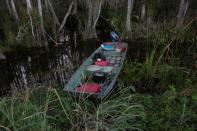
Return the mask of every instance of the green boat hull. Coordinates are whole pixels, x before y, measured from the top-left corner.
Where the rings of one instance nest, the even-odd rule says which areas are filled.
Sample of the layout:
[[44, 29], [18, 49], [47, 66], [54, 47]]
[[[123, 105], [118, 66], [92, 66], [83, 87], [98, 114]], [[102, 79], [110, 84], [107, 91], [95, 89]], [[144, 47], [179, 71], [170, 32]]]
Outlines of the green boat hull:
[[[116, 82], [121, 70], [126, 56], [127, 50], [127, 43], [121, 42], [125, 49], [124, 51], [120, 51], [114, 50], [108, 51], [104, 50], [100, 47], [93, 52], [83, 63], [72, 76], [68, 82], [64, 87], [64, 91], [71, 93], [75, 95], [86, 96], [91, 96], [97, 99], [103, 100], [105, 98], [114, 90]], [[101, 84], [101, 90], [97, 93], [91, 93], [81, 92], [77, 92], [76, 89], [79, 85], [83, 83], [84, 76], [89, 75], [97, 71], [102, 72], [110, 72], [110, 74], [108, 77], [108, 81]], [[107, 66], [99, 66], [93, 65], [93, 59], [92, 59], [96, 53], [102, 53], [105, 57], [108, 62], [118, 62]]]

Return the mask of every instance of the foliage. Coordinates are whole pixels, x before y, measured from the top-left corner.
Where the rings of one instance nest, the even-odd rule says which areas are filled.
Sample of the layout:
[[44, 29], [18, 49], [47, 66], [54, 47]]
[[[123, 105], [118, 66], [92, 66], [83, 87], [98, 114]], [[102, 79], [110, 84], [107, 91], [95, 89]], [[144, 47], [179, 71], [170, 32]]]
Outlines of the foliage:
[[168, 90], [166, 90], [163, 94], [159, 95], [140, 94], [138, 93], [134, 99], [143, 105], [144, 105], [146, 113], [146, 120], [143, 122], [145, 123], [144, 130], [189, 130], [193, 131], [195, 130], [196, 117], [197, 113], [195, 109], [197, 105], [195, 101], [194, 96], [196, 97], [196, 94], [194, 94], [190, 97], [185, 96], [176, 90], [176, 88], [174, 85], [170, 85]]
[[197, 105], [196, 100], [197, 93], [196, 89], [197, 83], [197, 75], [192, 72], [187, 72], [182, 68], [172, 67], [165, 65], [155, 65], [151, 56], [153, 55], [149, 56], [144, 63], [136, 62], [126, 62], [124, 68], [120, 82], [123, 81], [125, 85], [135, 85], [129, 93], [135, 93], [135, 97], [132, 100], [139, 103], [144, 106], [146, 117], [142, 125], [144, 125], [142, 129], [147, 130], [189, 130], [193, 131], [197, 128], [195, 124], [197, 120], [197, 113], [195, 109]]
[[[145, 1], [137, 1], [138, 6], [134, 8], [132, 16], [132, 37], [135, 43], [139, 39], [143, 39], [150, 50], [144, 61], [140, 62], [127, 59], [123, 71], [119, 80], [118, 90], [114, 93], [106, 100], [99, 103], [93, 101], [85, 96], [74, 97], [64, 92], [59, 88], [37, 87], [34, 89], [27, 89], [11, 96], [1, 98], [0, 103], [0, 129], [5, 130], [92, 130], [149, 130], [153, 131], [164, 130], [185, 130], [192, 131], [196, 130], [197, 116], [196, 107], [197, 109], [197, 93], [196, 89], [197, 85], [197, 77], [195, 69], [197, 69], [197, 56], [196, 52], [197, 48], [196, 43], [197, 37], [196, 26], [196, 19], [192, 16], [196, 5], [196, 1], [192, 1], [191, 7], [185, 25], [180, 28], [176, 28], [176, 10], [178, 9], [179, 1], [162, 0], [158, 1], [146, 0], [146, 21], [140, 21], [140, 4]], [[35, 31], [35, 37], [32, 33], [32, 26], [24, 4], [16, 3], [20, 21], [16, 23], [12, 15], [5, 13], [7, 8], [1, 0], [5, 7], [0, 8], [1, 24], [0, 30], [5, 34], [5, 38], [0, 39], [0, 48], [3, 49], [21, 45], [27, 47], [38, 46], [42, 46], [40, 34], [40, 19], [38, 15], [38, 11], [34, 4], [33, 9], [31, 13], [33, 24]], [[125, 1], [120, 4], [115, 0], [116, 4], [110, 3], [110, 9], [107, 3], [102, 7], [101, 16], [96, 29], [104, 30], [105, 33], [113, 29], [117, 30], [120, 34], [124, 33], [125, 26], [126, 8]], [[82, 2], [78, 3], [78, 12], [72, 16], [77, 18], [78, 30], [82, 33], [86, 26], [87, 18], [87, 6]], [[43, 4], [43, 10], [44, 24], [47, 35], [50, 35], [56, 39], [55, 29], [57, 25], [55, 25], [46, 5]], [[68, 1], [51, 0], [58, 18], [63, 19], [65, 11], [68, 7]]]
[[[178, 68], [163, 64], [156, 64], [155, 55], [155, 51], [153, 51], [149, 57], [148, 56], [144, 62], [134, 62], [134, 63], [127, 61], [124, 67], [123, 72], [116, 91], [106, 100], [99, 103], [96, 102], [91, 99], [84, 96], [73, 97], [69, 94], [62, 92], [62, 89], [56, 88], [37, 87], [34, 89], [27, 89], [16, 94], [11, 97], [5, 97], [0, 100], [0, 128], [7, 130], [87, 130], [165, 130], [195, 130], [195, 124], [197, 120], [197, 113], [195, 109], [197, 105], [196, 100], [197, 94], [196, 90], [197, 76], [187, 72], [181, 68]], [[152, 84], [155, 80], [157, 78], [156, 84]], [[142, 89], [142, 83], [146, 83]]]
[[[149, 0], [147, 1], [141, 0], [134, 2], [134, 7], [131, 19], [132, 19], [132, 24], [133, 38], [143, 37], [148, 39], [155, 38], [159, 38], [154, 43], [163, 44], [167, 44], [172, 38], [176, 32], [175, 24], [176, 22], [176, 14], [179, 6], [180, 0], [169, 1], [171, 0], [165, 0], [155, 1]], [[6, 37], [6, 40], [3, 41], [4, 45], [2, 46], [7, 46], [21, 44], [25, 46], [42, 46], [41, 40], [39, 32], [40, 21], [36, 2], [32, 2], [33, 8], [30, 14], [32, 17], [32, 22], [30, 25], [30, 18], [27, 12], [26, 5], [25, 1], [15, 2], [17, 11], [19, 18], [19, 22], [14, 21], [13, 15], [8, 13], [8, 8], [5, 1], [1, 1], [0, 15], [1, 15], [0, 23]], [[121, 34], [124, 34], [125, 26], [126, 13], [127, 1], [123, 0], [119, 1], [115, 0], [116, 1], [103, 1], [103, 4], [100, 19], [98, 20], [105, 19], [106, 24], [107, 22], [109, 27], [110, 25]], [[82, 35], [83, 30], [85, 30], [87, 24], [88, 4], [87, 0], [78, 1], [76, 6], [77, 12], [72, 11], [71, 15], [75, 16], [76, 23], [79, 25], [78, 30]], [[54, 22], [53, 18], [49, 9], [49, 5], [47, 5], [45, 0], [42, 4], [43, 15], [44, 23], [46, 34], [50, 40], [52, 37], [55, 41], [58, 34], [57, 30], [57, 26]], [[51, 0], [54, 10], [60, 22], [65, 15], [65, 10], [67, 10], [68, 6], [71, 1]], [[196, 35], [195, 30], [196, 26], [185, 29], [188, 31], [179, 31], [184, 33], [180, 33], [179, 38], [183, 40], [192, 40]], [[185, 25], [190, 22], [194, 18], [196, 3], [196, 1], [191, 1], [186, 20]], [[142, 3], [145, 3], [146, 8], [145, 17], [146, 21], [140, 21], [140, 12]], [[33, 24], [36, 36], [33, 36], [31, 24]], [[19, 32], [21, 32], [21, 38], [18, 42], [17, 37]], [[104, 23], [102, 28], [107, 28]], [[151, 22], [146, 22], [151, 18]], [[98, 23], [98, 27], [103, 25]]]
[[[68, 130], [66, 129], [75, 130], [85, 130], [89, 129], [98, 130], [116, 130], [133, 129], [140, 130], [139, 122], [144, 118], [143, 107], [137, 104], [130, 101], [126, 101], [128, 96], [123, 96], [119, 95], [119, 97], [105, 101], [98, 105], [85, 97], [74, 98], [66, 94], [60, 90], [52, 89], [48, 89], [41, 87], [36, 89], [31, 90], [27, 90], [21, 93], [16, 94], [13, 97], [3, 98], [0, 103], [0, 121], [1, 125], [0, 128], [7, 130]], [[129, 100], [132, 100], [132, 96], [129, 96]]]

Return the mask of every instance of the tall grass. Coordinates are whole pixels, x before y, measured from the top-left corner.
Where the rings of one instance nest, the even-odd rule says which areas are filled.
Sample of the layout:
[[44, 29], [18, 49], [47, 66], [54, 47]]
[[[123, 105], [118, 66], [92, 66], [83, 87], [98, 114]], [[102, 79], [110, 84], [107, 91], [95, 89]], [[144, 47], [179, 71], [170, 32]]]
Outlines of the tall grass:
[[196, 99], [197, 93], [196, 89], [197, 85], [197, 75], [195, 71], [188, 70], [186, 67], [180, 67], [173, 63], [169, 64], [163, 63], [158, 63], [154, 51], [146, 58], [145, 62], [126, 62], [121, 75], [121, 81], [126, 85], [134, 85], [130, 87], [130, 91], [126, 92], [125, 91], [125, 95], [130, 94], [130, 95], [134, 93], [136, 95], [132, 99], [132, 101], [137, 102], [144, 106], [146, 117], [144, 121], [142, 122], [141, 129], [148, 130], [178, 130], [182, 131], [189, 130], [194, 131], [196, 128], [195, 124], [197, 119], [196, 115], [197, 113], [195, 108], [197, 107]]
[[143, 107], [138, 104], [131, 101], [132, 97], [131, 95], [125, 96], [122, 95], [121, 91], [117, 92], [120, 94], [112, 95], [113, 99], [110, 99], [99, 104], [95, 103], [87, 98], [82, 98], [78, 99], [70, 96], [61, 91], [63, 90], [52, 89], [48, 89], [43, 87], [39, 87], [39, 88], [19, 93], [11, 97], [3, 98], [0, 102], [0, 129], [9, 130], [44, 130], [42, 131], [51, 130], [108, 130], [118, 130], [133, 129], [140, 130], [140, 122], [145, 116], [143, 112]]

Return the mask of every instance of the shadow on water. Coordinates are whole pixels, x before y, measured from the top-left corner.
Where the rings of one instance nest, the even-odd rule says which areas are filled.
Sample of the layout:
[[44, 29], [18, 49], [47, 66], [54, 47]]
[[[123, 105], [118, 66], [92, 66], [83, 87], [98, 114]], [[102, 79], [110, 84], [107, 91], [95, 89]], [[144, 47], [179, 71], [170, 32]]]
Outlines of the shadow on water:
[[34, 87], [36, 83], [40, 83], [51, 84], [49, 81], [54, 82], [59, 84], [59, 86], [63, 86], [74, 71], [83, 61], [86, 58], [99, 46], [95, 40], [92, 40], [87, 42], [82, 42], [75, 44], [67, 42], [57, 47], [53, 47], [50, 51], [46, 52], [43, 48], [32, 48], [30, 49], [22, 47], [17, 47], [16, 51], [6, 52], [7, 59], [0, 62], [0, 88], [1, 94], [5, 94], [10, 91], [14, 91], [19, 89], [23, 89], [29, 87]]

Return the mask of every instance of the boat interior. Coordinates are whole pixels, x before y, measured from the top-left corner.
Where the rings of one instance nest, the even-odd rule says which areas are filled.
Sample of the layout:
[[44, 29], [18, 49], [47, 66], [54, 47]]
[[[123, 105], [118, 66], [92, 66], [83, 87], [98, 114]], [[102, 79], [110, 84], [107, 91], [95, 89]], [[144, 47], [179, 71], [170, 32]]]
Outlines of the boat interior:
[[71, 90], [75, 92], [91, 94], [97, 94], [101, 93], [104, 88], [110, 86], [110, 85], [113, 80], [119, 73], [124, 60], [124, 51], [116, 51], [114, 47], [114, 50], [106, 50], [102, 48], [102, 45], [98, 50], [93, 53], [82, 65], [76, 72], [72, 78], [71, 77], [70, 84], [72, 85], [68, 85], [73, 88]]

